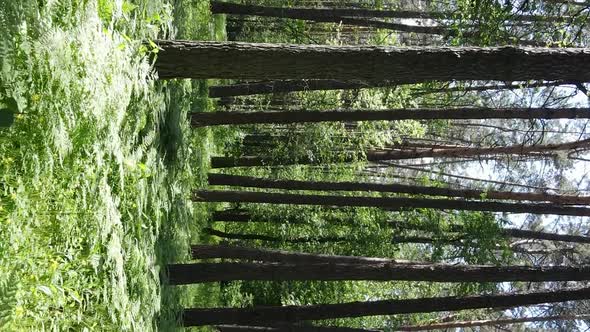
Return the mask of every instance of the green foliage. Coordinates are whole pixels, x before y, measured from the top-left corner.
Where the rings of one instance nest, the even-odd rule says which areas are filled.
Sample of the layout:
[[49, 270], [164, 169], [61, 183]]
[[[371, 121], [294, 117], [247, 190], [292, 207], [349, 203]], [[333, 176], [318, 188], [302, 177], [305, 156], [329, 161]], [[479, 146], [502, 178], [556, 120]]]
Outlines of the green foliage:
[[[104, 330], [109, 331], [175, 329], [178, 306], [189, 303], [212, 303], [219, 295], [212, 288], [192, 287], [181, 290], [160, 286], [161, 267], [168, 262], [187, 259], [188, 244], [196, 240], [207, 210], [203, 207], [193, 208], [186, 193], [202, 184], [206, 157], [212, 146], [206, 143], [209, 131], [191, 132], [185, 115], [195, 106], [207, 111], [206, 82], [160, 83], [155, 81], [145, 54], [144, 41], [173, 35], [172, 6], [166, 1], [59, 1], [0, 1], [0, 116], [4, 125], [16, 114], [16, 122], [0, 131], [0, 317], [1, 330], [73, 330], [77, 331]], [[209, 39], [222, 33], [209, 31], [208, 11], [194, 12], [184, 9], [200, 22], [202, 35], [187, 34], [183, 37]], [[207, 6], [206, 1], [199, 1], [199, 9]], [[180, 23], [184, 18], [180, 15], [175, 17]], [[183, 103], [174, 104], [178, 97]]]

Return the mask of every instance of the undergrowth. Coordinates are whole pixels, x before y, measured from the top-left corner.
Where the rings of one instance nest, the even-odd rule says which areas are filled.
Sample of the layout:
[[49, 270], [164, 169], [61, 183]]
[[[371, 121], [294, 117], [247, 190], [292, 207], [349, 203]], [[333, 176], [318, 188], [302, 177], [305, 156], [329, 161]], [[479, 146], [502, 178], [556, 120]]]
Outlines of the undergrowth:
[[210, 107], [206, 94], [206, 81], [158, 82], [152, 71], [148, 54], [158, 52], [151, 40], [176, 36], [194, 39], [222, 38], [222, 33], [209, 14], [207, 1], [113, 0], [86, 1], [66, 0], [0, 1], [0, 112], [16, 114], [12, 127], [0, 129], [0, 327], [3, 331], [42, 330], [106, 331], [174, 329], [179, 305], [215, 303], [217, 290], [194, 287], [180, 291], [159, 284], [165, 262], [188, 260], [188, 245], [196, 240], [207, 211], [190, 203], [190, 191], [202, 183], [209, 151], [214, 148], [207, 130], [191, 132], [186, 116], [189, 111], [207, 111]]

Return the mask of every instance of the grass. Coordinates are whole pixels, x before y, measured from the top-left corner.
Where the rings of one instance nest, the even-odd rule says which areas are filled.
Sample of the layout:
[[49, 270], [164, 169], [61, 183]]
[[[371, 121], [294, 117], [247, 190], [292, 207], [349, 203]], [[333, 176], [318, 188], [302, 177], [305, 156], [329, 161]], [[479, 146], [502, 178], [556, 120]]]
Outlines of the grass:
[[0, 5], [0, 113], [17, 113], [13, 126], [0, 129], [0, 327], [3, 331], [40, 330], [110, 331], [176, 329], [178, 308], [182, 305], [212, 305], [218, 302], [219, 290], [210, 286], [176, 288], [159, 285], [163, 267], [167, 262], [188, 260], [188, 244], [199, 240], [199, 231], [207, 216], [207, 208], [190, 204], [190, 191], [203, 184], [209, 153], [215, 150], [214, 134], [207, 130], [191, 131], [185, 116], [189, 112], [209, 110], [212, 106], [206, 97], [207, 83], [200, 81], [157, 82], [151, 70], [147, 55], [158, 50], [144, 42], [158, 38], [223, 39], [223, 20], [211, 18], [206, 0], [179, 0], [174, 3], [157, 0], [103, 0], [93, 1], [59, 0], [47, 1], [29, 0], [15, 1], [1, 0]]

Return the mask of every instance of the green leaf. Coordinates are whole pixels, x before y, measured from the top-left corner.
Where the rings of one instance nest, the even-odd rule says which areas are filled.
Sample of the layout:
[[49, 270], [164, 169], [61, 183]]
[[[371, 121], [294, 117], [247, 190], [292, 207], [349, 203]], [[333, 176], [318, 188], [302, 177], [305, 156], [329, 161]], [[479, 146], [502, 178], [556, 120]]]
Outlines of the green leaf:
[[124, 14], [129, 14], [138, 7], [135, 5], [127, 1], [125, 1], [122, 6], [122, 10]]
[[3, 109], [1, 110], [0, 111], [0, 128], [5, 128], [9, 127], [14, 123], [15, 119], [15, 114], [8, 109]]
[[54, 295], [53, 294], [50, 288], [46, 286], [40, 285], [42, 286], [38, 286], [37, 289], [46, 295], [50, 297]]

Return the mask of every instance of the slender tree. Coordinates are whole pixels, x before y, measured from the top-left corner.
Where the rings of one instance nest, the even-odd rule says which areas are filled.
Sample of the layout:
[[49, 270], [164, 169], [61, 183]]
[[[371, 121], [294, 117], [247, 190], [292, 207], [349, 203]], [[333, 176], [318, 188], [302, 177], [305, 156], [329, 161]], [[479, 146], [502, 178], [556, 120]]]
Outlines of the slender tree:
[[551, 108], [529, 109], [522, 108], [502, 109], [456, 108], [452, 109], [403, 109], [381, 110], [360, 110], [308, 111], [268, 111], [246, 112], [200, 112], [191, 114], [191, 123], [193, 127], [220, 125], [254, 124], [273, 123], [277, 124], [294, 123], [312, 123], [336, 121], [370, 121], [387, 120], [392, 121], [397, 120], [450, 119], [567, 119], [590, 118], [590, 108], [567, 108], [557, 109]]
[[302, 325], [286, 324], [273, 324], [273, 326], [250, 326], [228, 325], [219, 325], [215, 327], [221, 332], [382, 332], [379, 330], [374, 330], [353, 328], [347, 327], [325, 326]]
[[[499, 231], [500, 235], [507, 237], [525, 239], [543, 240], [552, 241], [586, 244], [590, 244], [590, 237], [586, 236], [565, 234], [552, 233], [540, 231], [527, 230], [515, 228], [500, 228]], [[387, 222], [395, 228], [400, 229], [423, 231], [426, 232], [433, 231], [433, 225], [411, 223], [396, 220]], [[461, 238], [461, 234], [466, 233], [465, 228], [461, 225], [453, 224], [448, 226], [448, 232], [455, 233], [460, 233], [455, 238]]]
[[404, 326], [396, 328], [396, 331], [420, 331], [443, 330], [449, 329], [464, 328], [488, 326], [494, 326], [509, 325], [525, 323], [532, 323], [569, 320], [586, 320], [590, 319], [590, 315], [555, 315], [551, 316], [525, 317], [514, 318], [494, 319], [481, 320], [461, 321], [446, 322], [423, 325]]
[[[454, 18], [455, 14], [451, 12], [444, 12], [401, 10], [380, 10], [360, 8], [312, 8], [280, 7], [264, 6], [232, 3], [228, 2], [211, 1], [211, 13], [218, 14], [248, 15], [257, 16], [287, 18], [318, 21], [324, 19], [333, 21], [341, 17], [362, 18], [372, 18], [429, 19], [433, 20], [440, 19], [444, 19], [449, 20]], [[515, 15], [511, 19], [527, 22], [564, 22], [571, 18], [565, 16], [524, 15]]]
[[228, 263], [208, 263], [174, 264], [168, 265], [169, 282], [176, 285], [220, 281], [247, 280], [283, 281], [304, 280], [311, 280], [334, 281], [339, 280], [412, 281], [445, 282], [500, 282], [519, 281], [534, 282], [557, 281], [581, 281], [590, 280], [590, 267], [570, 267], [556, 266], [538, 267], [516, 266], [492, 266], [436, 264], [418, 265], [383, 263], [377, 263], [373, 262], [360, 264], [356, 263], [343, 264], [323, 263], [308, 263], [230, 262]]
[[[556, 152], [561, 151], [584, 149], [590, 148], [590, 139], [556, 144], [536, 145], [531, 145], [527, 146], [519, 144], [510, 146], [492, 147], [476, 147], [414, 148], [406, 148], [402, 147], [394, 149], [390, 149], [368, 150], [364, 153], [366, 161], [377, 162], [392, 160], [398, 160], [428, 158], [459, 158], [480, 156], [501, 155], [546, 156], [554, 156]], [[259, 156], [244, 156], [240, 157], [212, 157], [211, 164], [213, 168], [251, 166], [272, 166], [302, 164], [314, 164], [319, 161], [309, 158], [301, 158], [297, 160], [280, 160]], [[353, 162], [359, 159], [355, 156], [350, 155], [343, 158], [342, 162]]]
[[442, 176], [453, 178], [461, 180], [465, 180], [475, 182], [479, 182], [496, 185], [502, 187], [508, 186], [509, 187], [516, 187], [535, 190], [548, 191], [550, 190], [555, 191], [561, 191], [557, 188], [536, 186], [506, 181], [499, 181], [474, 177], [466, 176], [444, 172], [427, 168], [423, 168], [409, 165], [386, 162], [382, 162], [381, 165], [389, 167], [389, 166], [401, 169], [405, 169], [418, 172], [431, 174], [433, 173], [437, 173]]
[[217, 98], [261, 94], [294, 92], [301, 91], [333, 90], [352, 89], [370, 88], [381, 87], [394, 87], [398, 84], [394, 81], [369, 82], [354, 80], [355, 81], [323, 80], [314, 79], [310, 80], [304, 79], [302, 80], [281, 80], [223, 85], [213, 86], [209, 87], [209, 98]]
[[256, 240], [268, 242], [285, 243], [329, 243], [346, 242], [350, 242], [352, 239], [348, 237], [326, 236], [322, 237], [310, 237], [288, 238], [284, 238], [277, 236], [275, 236], [256, 234], [233, 233], [220, 231], [213, 228], [206, 228], [202, 230], [207, 234], [214, 235], [225, 239], [238, 240]]
[[240, 209], [228, 209], [230, 210], [215, 211], [212, 213], [211, 218], [212, 221], [221, 221], [242, 222], [249, 222], [253, 221], [250, 214], [246, 210]]
[[590, 208], [569, 206], [541, 203], [513, 203], [468, 201], [458, 200], [387, 197], [347, 196], [321, 195], [307, 195], [236, 191], [220, 191], [198, 190], [193, 192], [193, 201], [200, 202], [218, 202], [288, 204], [304, 205], [337, 206], [378, 207], [393, 211], [398, 210], [417, 208], [423, 208], [480, 211], [523, 213], [550, 214], [578, 216], [590, 216]]
[[314, 254], [276, 250], [225, 245], [193, 245], [191, 248], [193, 259], [200, 259], [222, 258], [231, 259], [237, 259], [253, 261], [274, 262], [300, 264], [316, 264], [320, 263], [341, 264], [381, 264], [385, 263], [398, 264], [414, 264], [412, 265], [429, 264], [396, 259], [354, 256], [348, 256], [330, 255]]
[[450, 86], [439, 88], [431, 88], [415, 90], [416, 91], [411, 94], [415, 96], [437, 93], [462, 92], [471, 92], [494, 91], [514, 90], [532, 88], [543, 88], [560, 86], [565, 85], [573, 85], [577, 87], [581, 84], [580, 82], [568, 81], [555, 81], [553, 82], [539, 82], [517, 83], [491, 84], [481, 85], [459, 86]]
[[293, 190], [334, 191], [365, 191], [399, 193], [417, 195], [439, 196], [465, 198], [472, 199], [493, 199], [523, 201], [527, 201], [550, 202], [558, 204], [571, 205], [590, 205], [590, 197], [586, 196], [557, 195], [543, 192], [541, 193], [532, 193], [486, 190], [461, 189], [445, 188], [430, 186], [424, 186], [397, 184], [392, 184], [357, 182], [337, 182], [315, 181], [281, 180], [269, 179], [245, 176], [210, 173], [208, 176], [208, 181], [210, 185], [218, 185], [276, 189]]
[[160, 78], [193, 78], [197, 79], [216, 78], [251, 79], [326, 79], [376, 81], [395, 80], [400, 83], [416, 83], [430, 81], [473, 80], [521, 81], [536, 80], [570, 80], [584, 82], [590, 80], [590, 52], [584, 49], [552, 48], [525, 48], [511, 47], [489, 48], [407, 48], [364, 46], [283, 45], [230, 42], [208, 42], [159, 40], [155, 42], [160, 48], [155, 66]]
[[488, 295], [457, 297], [456, 296], [397, 300], [389, 300], [365, 302], [353, 302], [337, 304], [330, 304], [299, 306], [257, 306], [249, 308], [201, 308], [185, 309], [182, 314], [182, 319], [184, 326], [198, 326], [220, 324], [255, 325], [264, 323], [285, 322], [297, 322], [309, 320], [318, 320], [351, 317], [355, 317], [449, 311], [488, 308], [508, 308], [546, 303], [550, 303], [590, 299], [590, 288], [578, 288], [536, 292], [529, 292], [514, 294]]
[[[395, 88], [400, 84], [395, 81], [369, 82], [353, 81], [324, 80], [279, 80], [272, 81], [241, 83], [226, 85], [217, 85], [209, 87], [209, 98], [217, 98], [276, 93], [285, 93], [302, 91], [331, 90], [345, 90], [371, 88], [388, 87]], [[550, 82], [538, 82], [520, 83], [461, 86], [438, 88], [419, 89], [412, 93], [414, 95], [422, 95], [434, 93], [459, 92], [475, 92], [495, 90], [499, 91], [521, 89], [526, 88], [551, 87], [565, 85], [574, 85], [579, 86], [580, 82], [568, 81], [554, 81]]]
[[[247, 5], [224, 2], [212, 1], [211, 6], [213, 14], [221, 14], [250, 15], [256, 16], [286, 18], [304, 20], [316, 22], [337, 23], [341, 23], [356, 26], [371, 27], [413, 33], [422, 33], [444, 35], [453, 35], [457, 32], [443, 26], [426, 26], [410, 25], [380, 20], [375, 20], [373, 15], [390, 15], [378, 17], [393, 17], [393, 15], [402, 16], [406, 15], [417, 14], [417, 12], [401, 11], [388, 11], [388, 13], [377, 11], [371, 11], [363, 9], [328, 9], [273, 7], [252, 5]], [[340, 14], [354, 14], [352, 15], [338, 15]]]
[[579, 243], [590, 243], [590, 237], [586, 236], [564, 234], [560, 234], [537, 231], [527, 230], [512, 228], [505, 228], [500, 231], [503, 235], [515, 238], [532, 239], [554, 241], [566, 242]]

